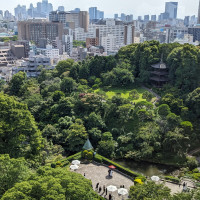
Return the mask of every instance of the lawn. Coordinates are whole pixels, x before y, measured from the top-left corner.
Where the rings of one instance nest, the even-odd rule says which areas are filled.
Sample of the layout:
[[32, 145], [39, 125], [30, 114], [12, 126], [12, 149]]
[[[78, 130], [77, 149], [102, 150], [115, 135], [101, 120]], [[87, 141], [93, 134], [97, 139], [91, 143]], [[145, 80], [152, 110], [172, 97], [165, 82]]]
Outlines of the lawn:
[[[140, 96], [139, 99], [135, 100], [133, 100], [131, 101], [136, 103], [141, 101], [145, 101], [147, 100], [142, 98], [143, 93], [147, 90], [141, 87], [137, 87], [139, 88], [131, 87], [133, 88], [110, 88], [106, 93], [106, 97], [107, 95], [108, 99], [110, 99], [114, 96], [120, 94], [121, 94], [121, 97], [124, 98], [128, 99], [129, 97], [130, 90], [131, 92], [134, 89], [136, 89], [138, 92]], [[102, 88], [95, 90], [95, 92], [102, 91], [104, 90], [100, 89]], [[154, 99], [155, 98], [151, 99], [154, 100]]]

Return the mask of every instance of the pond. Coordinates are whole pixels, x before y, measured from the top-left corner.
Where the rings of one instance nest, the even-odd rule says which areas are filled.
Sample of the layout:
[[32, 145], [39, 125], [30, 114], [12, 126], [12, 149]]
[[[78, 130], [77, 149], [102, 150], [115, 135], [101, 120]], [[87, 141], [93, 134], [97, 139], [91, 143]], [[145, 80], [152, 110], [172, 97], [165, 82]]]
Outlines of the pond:
[[170, 175], [174, 170], [175, 172], [176, 168], [172, 166], [163, 165], [159, 164], [155, 164], [147, 162], [138, 162], [131, 160], [116, 160], [115, 162], [123, 166], [124, 167], [128, 168], [133, 171], [136, 172], [140, 173], [146, 176], [150, 176], [157, 175], [157, 176], [162, 175]]

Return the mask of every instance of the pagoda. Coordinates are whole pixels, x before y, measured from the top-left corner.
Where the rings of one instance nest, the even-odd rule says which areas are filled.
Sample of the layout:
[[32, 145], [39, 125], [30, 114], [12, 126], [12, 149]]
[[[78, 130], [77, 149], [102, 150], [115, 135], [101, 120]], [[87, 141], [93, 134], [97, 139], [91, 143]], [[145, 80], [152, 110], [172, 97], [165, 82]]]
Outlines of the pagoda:
[[164, 84], [168, 83], [169, 79], [168, 76], [169, 74], [168, 69], [165, 63], [164, 64], [162, 60], [160, 60], [162, 61], [156, 64], [151, 65], [151, 66], [153, 69], [153, 71], [151, 71], [151, 74], [150, 78], [152, 85], [154, 85], [156, 87], [161, 88]]

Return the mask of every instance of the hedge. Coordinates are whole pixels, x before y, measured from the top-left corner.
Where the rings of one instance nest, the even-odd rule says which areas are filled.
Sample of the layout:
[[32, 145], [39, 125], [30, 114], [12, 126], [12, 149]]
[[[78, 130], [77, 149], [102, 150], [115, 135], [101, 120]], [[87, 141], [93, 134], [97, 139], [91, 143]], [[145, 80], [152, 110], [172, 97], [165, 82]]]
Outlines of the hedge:
[[69, 164], [72, 160], [80, 160], [81, 158], [81, 152], [79, 152], [66, 158], [62, 160], [61, 161], [62, 165], [65, 166]]
[[129, 176], [134, 177], [132, 178], [139, 177], [143, 177], [144, 179], [146, 178], [142, 175], [138, 173], [132, 171], [127, 168], [124, 167], [118, 164], [117, 163], [110, 160], [98, 154], [96, 154], [94, 158], [95, 161], [99, 163], [103, 163], [109, 165], [114, 165], [116, 168], [117, 169], [121, 172], [128, 175]]
[[172, 176], [164, 176], [165, 179], [175, 183], [179, 183], [180, 181], [180, 179]]

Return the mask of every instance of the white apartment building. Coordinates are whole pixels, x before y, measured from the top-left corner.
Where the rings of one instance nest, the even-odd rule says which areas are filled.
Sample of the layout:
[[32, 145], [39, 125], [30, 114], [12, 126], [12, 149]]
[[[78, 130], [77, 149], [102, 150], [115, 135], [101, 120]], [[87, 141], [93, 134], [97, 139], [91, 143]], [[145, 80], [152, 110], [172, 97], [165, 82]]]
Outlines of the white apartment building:
[[64, 48], [64, 52], [65, 52], [69, 55], [71, 55], [73, 46], [73, 35], [63, 35], [62, 37], [62, 41], [64, 46], [63, 50]]
[[108, 35], [101, 38], [101, 43], [104, 48], [105, 52], [113, 52], [117, 51], [116, 41], [116, 37], [114, 35], [110, 34], [108, 34]]
[[59, 57], [59, 49], [55, 49], [51, 46], [53, 45], [48, 45], [47, 44], [46, 49], [38, 49], [39, 52], [43, 55], [51, 59], [58, 59]]

